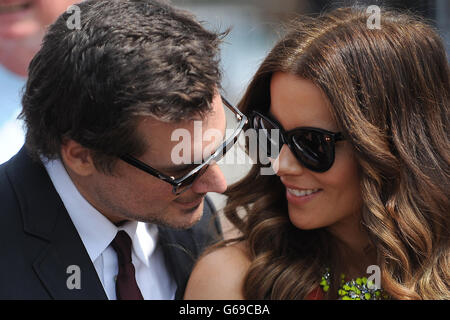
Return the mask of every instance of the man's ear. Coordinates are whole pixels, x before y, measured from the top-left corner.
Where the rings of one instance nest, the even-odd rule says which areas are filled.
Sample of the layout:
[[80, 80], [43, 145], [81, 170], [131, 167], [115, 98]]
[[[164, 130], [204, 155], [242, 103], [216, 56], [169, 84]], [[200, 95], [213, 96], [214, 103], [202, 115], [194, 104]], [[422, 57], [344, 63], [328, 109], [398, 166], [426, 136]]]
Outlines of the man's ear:
[[91, 154], [91, 152], [88, 148], [84, 147], [74, 140], [68, 139], [61, 144], [61, 157], [64, 164], [69, 169], [78, 175], [83, 176], [88, 176], [94, 173], [96, 170]]

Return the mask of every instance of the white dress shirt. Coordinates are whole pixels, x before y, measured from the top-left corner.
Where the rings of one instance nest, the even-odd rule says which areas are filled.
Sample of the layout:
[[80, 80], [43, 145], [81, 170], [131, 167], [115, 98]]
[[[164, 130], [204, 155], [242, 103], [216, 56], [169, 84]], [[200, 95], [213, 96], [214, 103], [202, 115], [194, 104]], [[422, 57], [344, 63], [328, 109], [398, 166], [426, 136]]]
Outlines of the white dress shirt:
[[132, 262], [136, 271], [136, 280], [144, 299], [149, 300], [174, 299], [177, 286], [166, 267], [162, 250], [158, 242], [158, 229], [156, 225], [133, 221], [117, 227], [89, 203], [79, 192], [59, 159], [50, 161], [43, 158], [43, 162], [52, 182], [71, 218], [92, 261], [108, 298], [116, 301], [115, 278], [118, 273], [118, 263], [117, 254], [110, 244], [119, 230], [125, 230], [132, 240]]
[[7, 161], [19, 151], [24, 142], [25, 136], [25, 132], [23, 128], [24, 124], [22, 120], [18, 120], [17, 117], [22, 110], [21, 103], [21, 91], [24, 85], [26, 79], [14, 74], [0, 65], [0, 147], [0, 164]]

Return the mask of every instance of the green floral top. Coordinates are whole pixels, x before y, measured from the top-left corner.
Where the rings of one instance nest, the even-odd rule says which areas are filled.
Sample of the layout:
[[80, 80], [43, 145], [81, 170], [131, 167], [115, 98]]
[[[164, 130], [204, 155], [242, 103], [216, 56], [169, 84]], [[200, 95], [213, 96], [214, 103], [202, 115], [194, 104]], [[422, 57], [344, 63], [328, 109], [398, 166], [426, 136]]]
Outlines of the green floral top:
[[[375, 284], [370, 281], [365, 277], [358, 278], [346, 281], [346, 277], [344, 273], [340, 275], [341, 281], [341, 285], [338, 291], [339, 299], [342, 300], [378, 300], [389, 299], [389, 296], [379, 288], [376, 287]], [[327, 268], [321, 280], [320, 285], [322, 289], [325, 293], [329, 291], [330, 285], [330, 279], [331, 277], [329, 268]]]

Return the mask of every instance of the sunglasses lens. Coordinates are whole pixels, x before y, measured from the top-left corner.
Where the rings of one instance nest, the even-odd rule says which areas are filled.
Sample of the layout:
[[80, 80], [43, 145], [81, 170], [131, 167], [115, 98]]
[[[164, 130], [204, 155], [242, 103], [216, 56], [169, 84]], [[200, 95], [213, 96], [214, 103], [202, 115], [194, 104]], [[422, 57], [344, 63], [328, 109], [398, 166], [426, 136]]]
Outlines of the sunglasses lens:
[[295, 146], [295, 150], [294, 151], [296, 156], [304, 166], [314, 171], [323, 172], [330, 168], [334, 160], [334, 144], [331, 136], [322, 132], [317, 132], [309, 130], [300, 131], [292, 137], [293, 142]]
[[257, 132], [258, 136], [259, 147], [263, 153], [268, 157], [274, 159], [278, 157], [280, 151], [282, 146], [280, 132], [279, 128], [275, 124], [269, 120], [256, 114], [253, 119], [252, 126]]

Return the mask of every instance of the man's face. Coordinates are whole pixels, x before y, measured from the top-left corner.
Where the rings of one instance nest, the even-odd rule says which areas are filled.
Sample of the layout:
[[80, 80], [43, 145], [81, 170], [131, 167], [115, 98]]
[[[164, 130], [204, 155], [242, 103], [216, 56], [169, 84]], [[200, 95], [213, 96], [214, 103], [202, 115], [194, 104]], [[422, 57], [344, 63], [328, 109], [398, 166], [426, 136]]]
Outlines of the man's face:
[[[208, 170], [194, 182], [191, 188], [178, 196], [173, 194], [171, 185], [124, 162], [119, 160], [115, 169], [115, 175], [111, 176], [96, 172], [85, 185], [86, 197], [95, 207], [113, 222], [118, 222], [124, 220], [135, 220], [161, 224], [177, 228], [187, 228], [193, 225], [201, 218], [203, 210], [203, 200], [206, 192], [224, 192], [227, 186], [223, 175], [216, 164], [210, 166]], [[213, 144], [215, 151], [222, 141], [215, 140], [202, 142], [194, 138], [194, 121], [185, 121], [177, 123], [166, 123], [146, 116], [139, 124], [137, 131], [144, 138], [148, 148], [145, 154], [138, 159], [161, 172], [178, 178], [183, 176], [192, 170], [192, 166], [186, 169], [186, 165], [176, 164], [172, 156], [172, 150], [181, 141], [171, 141], [171, 137], [174, 130], [182, 128], [190, 131], [192, 155], [201, 153], [206, 149], [210, 150]], [[220, 95], [216, 95], [213, 101], [213, 110], [202, 121], [202, 132], [211, 129], [219, 130], [224, 136], [226, 123], [225, 115]]]
[[71, 5], [80, 2], [80, 0], [0, 0], [0, 39], [19, 40], [36, 37], [40, 39], [44, 32], [45, 28], [49, 25]]

